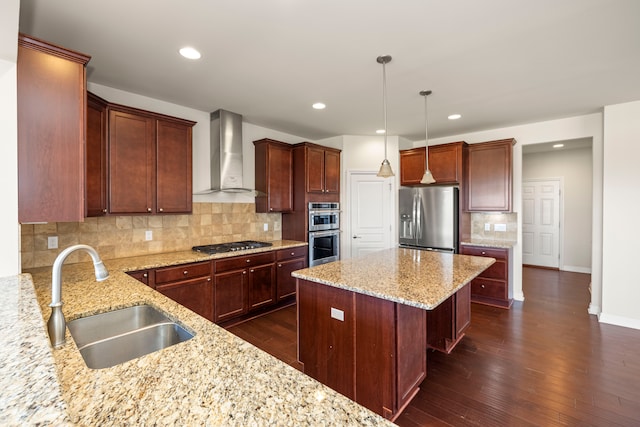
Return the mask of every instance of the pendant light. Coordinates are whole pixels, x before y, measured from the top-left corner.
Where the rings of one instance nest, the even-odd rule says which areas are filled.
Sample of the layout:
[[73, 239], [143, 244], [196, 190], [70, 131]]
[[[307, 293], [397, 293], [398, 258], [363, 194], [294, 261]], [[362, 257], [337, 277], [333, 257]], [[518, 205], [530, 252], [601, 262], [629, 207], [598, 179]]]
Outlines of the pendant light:
[[391, 61], [392, 57], [388, 55], [383, 56], [377, 56], [377, 62], [382, 64], [383, 70], [383, 104], [384, 126], [384, 143], [385, 155], [379, 171], [376, 176], [385, 178], [390, 177], [394, 175], [389, 162], [387, 158], [387, 122], [386, 87], [386, 70], [385, 65]]
[[425, 165], [425, 172], [420, 182], [422, 184], [431, 184], [435, 182], [435, 180], [429, 168], [428, 162], [429, 158], [428, 145], [428, 131], [427, 108], [427, 96], [433, 92], [429, 90], [424, 91], [420, 91], [419, 94], [424, 97], [425, 103], [425, 160], [426, 158]]

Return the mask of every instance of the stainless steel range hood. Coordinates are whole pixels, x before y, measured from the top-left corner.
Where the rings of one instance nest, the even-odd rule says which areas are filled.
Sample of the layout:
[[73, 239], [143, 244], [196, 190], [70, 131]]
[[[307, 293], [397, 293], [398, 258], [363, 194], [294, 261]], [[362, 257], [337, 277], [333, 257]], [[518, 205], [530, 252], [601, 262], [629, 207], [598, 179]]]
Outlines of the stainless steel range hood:
[[253, 189], [244, 188], [243, 179], [242, 121], [242, 115], [220, 109], [210, 114], [210, 164], [211, 188], [194, 194], [209, 194], [219, 192], [242, 193], [253, 192]]

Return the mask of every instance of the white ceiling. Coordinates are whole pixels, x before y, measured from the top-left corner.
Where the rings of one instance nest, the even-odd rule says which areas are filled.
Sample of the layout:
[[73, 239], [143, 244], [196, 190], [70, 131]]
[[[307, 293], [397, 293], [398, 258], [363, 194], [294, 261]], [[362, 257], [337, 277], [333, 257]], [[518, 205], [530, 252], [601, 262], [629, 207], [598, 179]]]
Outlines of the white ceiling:
[[[221, 108], [242, 114], [247, 122], [314, 140], [337, 135], [371, 135], [382, 126], [382, 66], [376, 62], [376, 56], [388, 54], [394, 58], [387, 66], [388, 108], [388, 132], [414, 140], [424, 140], [424, 99], [417, 93], [428, 88], [434, 92], [429, 98], [429, 138], [597, 112], [604, 106], [640, 99], [640, 0], [407, 0], [385, 1], [359, 0], [192, 0], [180, 2], [165, 0], [21, 0], [20, 31], [93, 56], [88, 69], [89, 81], [205, 111], [214, 111]], [[187, 44], [202, 51], [202, 59], [196, 62], [183, 59], [176, 51]], [[328, 104], [324, 111], [313, 110], [310, 105], [318, 100]], [[445, 119], [453, 112], [464, 116], [456, 122]]]

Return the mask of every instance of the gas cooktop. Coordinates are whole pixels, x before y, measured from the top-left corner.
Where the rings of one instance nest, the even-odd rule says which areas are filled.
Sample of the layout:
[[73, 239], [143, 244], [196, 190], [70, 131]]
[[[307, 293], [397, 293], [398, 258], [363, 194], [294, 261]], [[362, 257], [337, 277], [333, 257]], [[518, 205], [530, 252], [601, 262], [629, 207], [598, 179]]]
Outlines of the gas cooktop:
[[192, 247], [193, 250], [199, 252], [209, 254], [214, 254], [253, 249], [272, 246], [272, 243], [248, 240], [244, 241], [216, 244], [197, 246]]

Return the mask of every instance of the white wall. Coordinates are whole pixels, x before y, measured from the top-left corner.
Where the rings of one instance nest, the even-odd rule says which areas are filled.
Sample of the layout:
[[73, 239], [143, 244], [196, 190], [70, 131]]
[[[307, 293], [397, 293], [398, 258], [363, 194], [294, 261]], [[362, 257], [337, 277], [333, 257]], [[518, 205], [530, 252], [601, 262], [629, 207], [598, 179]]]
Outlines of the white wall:
[[604, 154], [603, 181], [604, 185], [603, 204], [603, 284], [601, 321], [640, 329], [640, 281], [636, 264], [638, 259], [636, 250], [640, 236], [638, 225], [638, 213], [640, 209], [640, 168], [638, 164], [640, 157], [640, 101], [604, 107]]
[[563, 203], [563, 215], [561, 219], [563, 233], [561, 237], [561, 270], [591, 273], [591, 251], [592, 241], [591, 237], [592, 215], [592, 148], [588, 148], [557, 150], [550, 152], [531, 153], [523, 155], [522, 174], [523, 180], [563, 177], [564, 189], [562, 197]]
[[2, 193], [3, 207], [0, 211], [0, 234], [2, 241], [0, 248], [0, 277], [11, 276], [20, 273], [20, 236], [18, 218], [18, 198], [17, 161], [17, 114], [16, 73], [17, 43], [19, 12], [19, 0], [5, 0], [0, 7], [0, 182], [2, 182]]
[[[563, 140], [568, 140], [582, 138], [592, 138], [593, 144], [593, 168], [592, 255], [592, 299], [589, 308], [589, 313], [596, 314], [600, 313], [602, 293], [602, 147], [603, 143], [602, 132], [602, 114], [597, 113], [587, 115], [549, 121], [456, 135], [442, 138], [429, 139], [429, 145], [434, 145], [457, 141], [465, 141], [469, 144], [514, 137], [517, 141], [513, 154], [513, 200], [514, 212], [518, 213], [518, 241], [513, 250], [514, 258], [514, 298], [518, 300], [524, 300], [525, 296], [522, 291], [522, 219], [520, 213], [522, 209], [522, 146], [532, 144]], [[424, 146], [424, 141], [414, 143], [415, 146]]]

